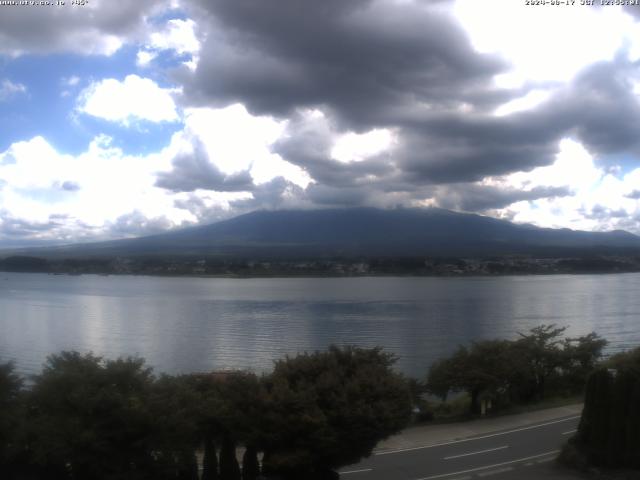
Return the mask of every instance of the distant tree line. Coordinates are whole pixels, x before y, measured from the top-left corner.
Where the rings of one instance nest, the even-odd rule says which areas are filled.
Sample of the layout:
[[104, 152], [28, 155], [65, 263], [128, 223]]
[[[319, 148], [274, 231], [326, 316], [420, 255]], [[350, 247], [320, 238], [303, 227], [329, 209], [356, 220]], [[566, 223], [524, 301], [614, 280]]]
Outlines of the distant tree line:
[[593, 254], [575, 257], [554, 256], [539, 258], [532, 256], [511, 256], [470, 258], [413, 256], [369, 256], [303, 257], [298, 258], [280, 257], [260, 257], [165, 255], [146, 254], [117, 257], [105, 255], [68, 258], [57, 257], [47, 258], [23, 255], [10, 256], [0, 260], [0, 271], [61, 274], [120, 274], [246, 276], [256, 277], [265, 276], [348, 276], [381, 275], [446, 276], [477, 275], [495, 275], [626, 272], [640, 271], [640, 255], [617, 256]]
[[463, 392], [470, 397], [470, 413], [475, 414], [481, 413], [483, 403], [495, 410], [511, 405], [540, 401], [549, 396], [578, 394], [583, 392], [588, 375], [597, 366], [607, 341], [594, 333], [574, 338], [563, 338], [566, 328], [553, 325], [542, 325], [532, 329], [515, 340], [489, 340], [473, 342], [468, 346], [461, 346], [449, 357], [436, 362], [431, 366], [426, 382], [426, 391], [445, 399], [449, 394]]
[[332, 347], [327, 351], [290, 357], [277, 361], [272, 372], [260, 377], [248, 372], [221, 372], [173, 376], [165, 375], [155, 376], [142, 360], [133, 358], [108, 360], [89, 354], [65, 352], [49, 357], [40, 374], [33, 377], [27, 388], [11, 364], [0, 365], [0, 478], [10, 480], [101, 480], [165, 480], [253, 480], [258, 478], [299, 479], [337, 478], [336, 468], [353, 463], [370, 454], [378, 441], [402, 429], [410, 419], [411, 403], [406, 379], [391, 369], [396, 358], [378, 348]]

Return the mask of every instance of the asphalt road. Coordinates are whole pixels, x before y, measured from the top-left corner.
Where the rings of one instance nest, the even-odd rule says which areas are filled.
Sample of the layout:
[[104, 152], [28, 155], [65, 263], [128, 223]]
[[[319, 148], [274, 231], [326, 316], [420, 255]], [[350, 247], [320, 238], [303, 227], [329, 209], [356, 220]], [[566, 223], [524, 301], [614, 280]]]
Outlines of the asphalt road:
[[[508, 479], [549, 478], [549, 473], [553, 466], [553, 462], [562, 446], [576, 430], [580, 416], [569, 416], [510, 430], [498, 431], [432, 445], [374, 453], [371, 457], [355, 465], [345, 468], [340, 472], [343, 480], [466, 480], [488, 478]], [[560, 474], [559, 478], [573, 478], [569, 476], [564, 477]]]

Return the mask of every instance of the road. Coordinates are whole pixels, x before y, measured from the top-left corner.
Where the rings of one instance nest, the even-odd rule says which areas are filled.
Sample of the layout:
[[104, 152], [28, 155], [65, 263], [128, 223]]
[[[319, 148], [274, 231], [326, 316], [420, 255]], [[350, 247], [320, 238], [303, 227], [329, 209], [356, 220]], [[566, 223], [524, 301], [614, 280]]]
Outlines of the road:
[[522, 480], [538, 478], [575, 478], [569, 475], [565, 475], [554, 472], [553, 462], [561, 447], [576, 430], [579, 420], [579, 415], [571, 415], [513, 429], [485, 433], [475, 436], [428, 445], [378, 452], [358, 464], [345, 468], [340, 472], [343, 480], [467, 480], [489, 478], [495, 478], [500, 480], [515, 479]]

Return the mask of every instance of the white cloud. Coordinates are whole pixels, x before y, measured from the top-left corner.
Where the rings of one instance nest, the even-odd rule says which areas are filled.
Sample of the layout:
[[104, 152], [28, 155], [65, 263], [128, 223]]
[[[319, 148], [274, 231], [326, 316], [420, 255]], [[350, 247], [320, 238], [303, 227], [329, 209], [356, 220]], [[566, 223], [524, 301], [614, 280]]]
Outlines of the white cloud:
[[504, 116], [523, 111], [529, 110], [543, 103], [549, 99], [552, 94], [550, 91], [546, 90], [535, 89], [527, 93], [525, 96], [518, 98], [499, 106], [495, 111], [493, 115], [500, 116]]
[[[185, 115], [185, 128], [173, 135], [167, 147], [157, 152], [142, 156], [129, 155], [113, 146], [110, 136], [96, 136], [83, 153], [70, 155], [59, 152], [42, 136], [14, 143], [0, 155], [0, 243], [6, 233], [1, 220], [4, 216], [16, 224], [33, 225], [35, 233], [23, 233], [23, 239], [68, 241], [97, 239], [149, 233], [157, 229], [181, 225], [185, 222], [213, 221], [230, 215], [234, 203], [241, 200], [252, 201], [252, 192], [220, 192], [204, 190], [177, 193], [155, 186], [159, 172], [172, 171], [172, 160], [182, 153], [192, 151], [194, 141], [202, 141], [210, 161], [227, 174], [248, 169], [256, 185], [266, 184], [279, 176], [303, 188], [312, 181], [305, 171], [270, 152], [269, 146], [281, 136], [285, 123], [266, 117], [253, 117], [240, 104], [223, 109], [188, 109]], [[189, 209], [176, 204], [197, 202], [201, 206]]]
[[8, 79], [4, 79], [0, 84], [0, 101], [7, 100], [17, 95], [26, 93], [27, 91], [26, 86], [20, 83], [14, 83]]
[[148, 67], [153, 60], [157, 57], [157, 52], [145, 50], [141, 50], [137, 52], [136, 61], [136, 65], [143, 68]]
[[375, 129], [365, 133], [359, 134], [352, 132], [340, 135], [335, 141], [334, 145], [331, 151], [331, 156], [335, 159], [345, 163], [361, 161], [387, 150], [392, 146], [394, 139], [391, 131], [387, 129]]
[[151, 33], [145, 46], [137, 54], [137, 64], [141, 67], [146, 67], [158, 56], [159, 52], [171, 50], [180, 55], [186, 55], [190, 58], [182, 63], [194, 71], [199, 59], [199, 54], [201, 47], [201, 43], [196, 34], [196, 23], [191, 19], [171, 19], [164, 25], [162, 29]]
[[[506, 208], [493, 212], [498, 215], [510, 218], [517, 222], [528, 223], [546, 227], [588, 230], [609, 230], [618, 228], [627, 229], [640, 233], [640, 224], [629, 220], [640, 212], [640, 205], [637, 199], [629, 198], [629, 194], [640, 189], [640, 169], [633, 170], [622, 176], [617, 176], [596, 165], [594, 157], [579, 143], [571, 139], [565, 139], [560, 142], [560, 149], [553, 164], [548, 166], [536, 168], [528, 172], [519, 172], [506, 176], [485, 179], [484, 184], [505, 188], [528, 189], [539, 187], [568, 187], [572, 194], [567, 196], [534, 200], [515, 203]], [[618, 212], [618, 215], [594, 215], [597, 211]]]
[[179, 118], [172, 95], [177, 90], [161, 88], [153, 80], [135, 75], [129, 75], [122, 81], [107, 79], [93, 83], [80, 93], [77, 108], [80, 112], [114, 122], [118, 122], [127, 125], [136, 120], [145, 120], [153, 122], [172, 121], [177, 121]]
[[120, 217], [136, 211], [150, 219], [164, 218], [173, 226], [190, 219], [189, 213], [173, 207], [173, 198], [164, 190], [154, 187], [155, 171], [159, 168], [168, 168], [171, 152], [166, 150], [147, 156], [129, 156], [111, 145], [111, 138], [99, 135], [90, 144], [86, 150], [77, 156], [61, 154], [42, 137], [35, 137], [29, 140], [15, 143], [8, 149], [0, 154], [0, 177], [6, 184], [0, 191], [0, 204], [10, 217], [31, 223], [47, 223], [53, 214], [61, 226], [54, 232], [43, 230], [38, 238], [60, 238], [60, 228], [64, 229], [67, 235], [79, 237], [89, 234], [97, 236], [111, 236], [110, 225], [114, 225]]
[[3, 7], [0, 16], [0, 54], [15, 56], [33, 53], [71, 52], [80, 54], [101, 55], [112, 55], [124, 45], [143, 38], [147, 29], [147, 19], [167, 8], [166, 3], [155, 0], [138, 0], [134, 2], [112, 2], [92, 1], [81, 7], [75, 6], [68, 0], [64, 6], [42, 7]]
[[80, 81], [80, 77], [74, 75], [72, 76], [63, 78], [62, 81], [63, 86], [70, 87], [74, 87], [78, 85]]
[[195, 33], [196, 23], [191, 19], [182, 20], [180, 19], [173, 19], [168, 21], [165, 27], [162, 31], [155, 32], [150, 35], [149, 46], [154, 49], [161, 50], [173, 50], [180, 54], [196, 54], [200, 51], [201, 45]]
[[640, 28], [620, 7], [597, 8], [577, 5], [552, 7], [537, 6], [527, 6], [524, 1], [502, 0], [457, 0], [454, 7], [454, 13], [468, 33], [475, 49], [480, 52], [500, 54], [510, 61], [513, 67], [511, 71], [496, 77], [496, 83], [502, 87], [518, 87], [529, 81], [538, 82], [558, 81], [567, 82], [581, 69], [598, 61], [611, 60], [619, 49], [624, 46], [629, 47], [631, 56], [640, 48]]
[[[308, 174], [299, 167], [284, 160], [279, 156], [271, 153], [270, 147], [283, 133], [287, 122], [277, 121], [270, 117], [252, 116], [240, 103], [223, 109], [200, 108], [186, 109], [184, 113], [185, 131], [195, 136], [205, 145], [210, 161], [222, 172], [228, 175], [248, 170], [256, 184], [264, 183], [280, 175], [303, 188], [311, 181]], [[189, 138], [185, 136], [185, 141], [190, 142]]]

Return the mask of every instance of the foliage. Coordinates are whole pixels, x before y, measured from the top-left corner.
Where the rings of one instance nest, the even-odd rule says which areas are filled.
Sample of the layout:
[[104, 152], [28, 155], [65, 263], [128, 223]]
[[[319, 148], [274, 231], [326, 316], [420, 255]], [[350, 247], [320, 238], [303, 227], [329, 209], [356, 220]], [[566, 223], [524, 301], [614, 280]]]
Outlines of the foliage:
[[122, 359], [114, 361], [105, 361], [91, 354], [82, 355], [75, 352], [65, 352], [48, 358], [42, 373], [34, 378], [34, 384], [27, 401], [29, 409], [30, 448], [35, 464], [54, 472], [62, 478], [82, 479], [87, 478], [98, 479], [145, 478], [152, 462], [149, 446], [149, 435], [153, 430], [153, 421], [148, 412], [148, 392], [153, 379], [150, 371], [140, 359]]
[[614, 355], [608, 360], [607, 365], [608, 367], [616, 369], [628, 369], [640, 372], [640, 347], [634, 349]]
[[586, 385], [589, 374], [598, 367], [598, 363], [602, 356], [603, 351], [608, 342], [593, 332], [583, 336], [564, 339], [563, 350], [564, 355], [562, 367], [564, 374], [562, 380], [570, 391], [579, 391]]
[[[202, 480], [240, 479], [241, 473], [236, 456], [236, 447], [244, 447], [242, 479], [253, 480], [261, 475], [257, 453], [263, 452], [263, 474], [276, 474], [282, 478], [335, 478], [334, 469], [351, 464], [370, 454], [378, 441], [402, 429], [410, 419], [412, 406], [423, 405], [424, 384], [408, 381], [393, 370], [395, 357], [379, 348], [333, 347], [325, 351], [277, 360], [271, 374], [261, 377], [245, 372], [216, 372], [175, 376], [154, 376], [141, 358], [107, 360], [89, 353], [65, 352], [51, 356], [26, 389], [10, 363], [0, 366], [0, 478], [27, 478], [119, 480], [175, 479], [194, 480], [198, 477], [197, 451], [202, 453]], [[476, 342], [433, 365], [425, 388], [443, 397], [452, 392], [467, 392], [471, 411], [478, 412], [480, 400], [491, 399], [495, 406], [540, 397], [566, 379], [571, 389], [577, 389], [597, 363], [606, 342], [593, 333], [582, 337], [561, 339], [564, 329], [545, 324], [512, 341], [499, 340]], [[640, 374], [640, 350], [611, 358], [611, 365]], [[638, 401], [636, 389], [615, 383], [613, 393], [600, 400], [609, 403], [630, 396]], [[593, 418], [585, 429], [600, 438], [604, 424]], [[626, 440], [636, 438], [640, 426], [633, 423], [635, 430], [624, 429]], [[621, 451], [625, 450], [622, 438], [605, 437]], [[619, 408], [614, 414], [620, 423], [630, 410]]]
[[257, 480], [260, 473], [260, 466], [258, 460], [258, 452], [255, 446], [248, 446], [247, 447], [243, 455], [242, 466], [242, 480]]
[[506, 341], [483, 341], [481, 342], [473, 342], [469, 348], [461, 346], [451, 357], [435, 363], [430, 369], [428, 383], [431, 392], [443, 398], [450, 392], [467, 392], [471, 398], [470, 413], [480, 413], [480, 404], [481, 396], [489, 397], [495, 400], [503, 396], [507, 392], [513, 373], [513, 364], [511, 360], [512, 345]]
[[13, 363], [0, 364], [0, 477], [2, 477], [2, 472], [11, 468], [10, 464], [14, 463], [16, 456], [20, 453], [18, 445], [19, 439], [17, 433], [21, 427], [22, 413], [20, 406], [20, 399], [22, 384], [23, 383], [19, 376], [15, 374]]
[[263, 446], [265, 451], [264, 464], [267, 471], [276, 472], [289, 478], [311, 478], [328, 470], [353, 463], [370, 454], [378, 441], [402, 429], [410, 419], [411, 409], [410, 395], [405, 380], [391, 369], [396, 358], [380, 349], [340, 348], [333, 346], [328, 351], [301, 355], [276, 362], [273, 373], [266, 379], [267, 395], [266, 402], [267, 422]]
[[576, 448], [584, 453], [589, 463], [598, 466], [619, 468], [624, 467], [640, 469], [640, 409], [640, 372], [632, 361], [627, 365], [624, 360], [631, 360], [637, 353], [632, 352], [625, 358], [618, 358], [619, 368], [614, 370], [602, 368], [591, 374], [588, 382], [584, 408], [577, 435], [573, 441]]
[[150, 428], [150, 434], [149, 447], [153, 453], [154, 461], [154, 470], [160, 478], [172, 478], [176, 477], [184, 478], [193, 477], [193, 470], [198, 471], [193, 454], [200, 445], [201, 441], [200, 424], [201, 417], [199, 408], [200, 398], [196, 391], [191, 387], [188, 377], [163, 375], [154, 382], [150, 387], [146, 402], [147, 411], [153, 419], [153, 424]]
[[470, 396], [470, 414], [480, 413], [480, 402], [484, 399], [491, 400], [494, 409], [509, 404], [543, 400], [548, 392], [567, 394], [579, 392], [584, 388], [587, 376], [595, 367], [602, 354], [606, 341], [594, 333], [575, 338], [561, 338], [566, 328], [553, 325], [541, 325], [520, 336], [517, 340], [493, 340], [474, 342], [468, 347], [461, 346], [449, 357], [434, 363], [430, 369], [427, 380], [427, 391], [446, 400], [448, 393], [465, 392]]
[[566, 357], [560, 347], [562, 343], [562, 335], [567, 327], [557, 327], [553, 324], [548, 325], [544, 324], [530, 330], [528, 334], [519, 334], [521, 338], [516, 343], [516, 354], [519, 361], [519, 370], [522, 376], [521, 385], [525, 388], [520, 391], [521, 395], [528, 399], [542, 400], [544, 398], [547, 382], [565, 363]]

